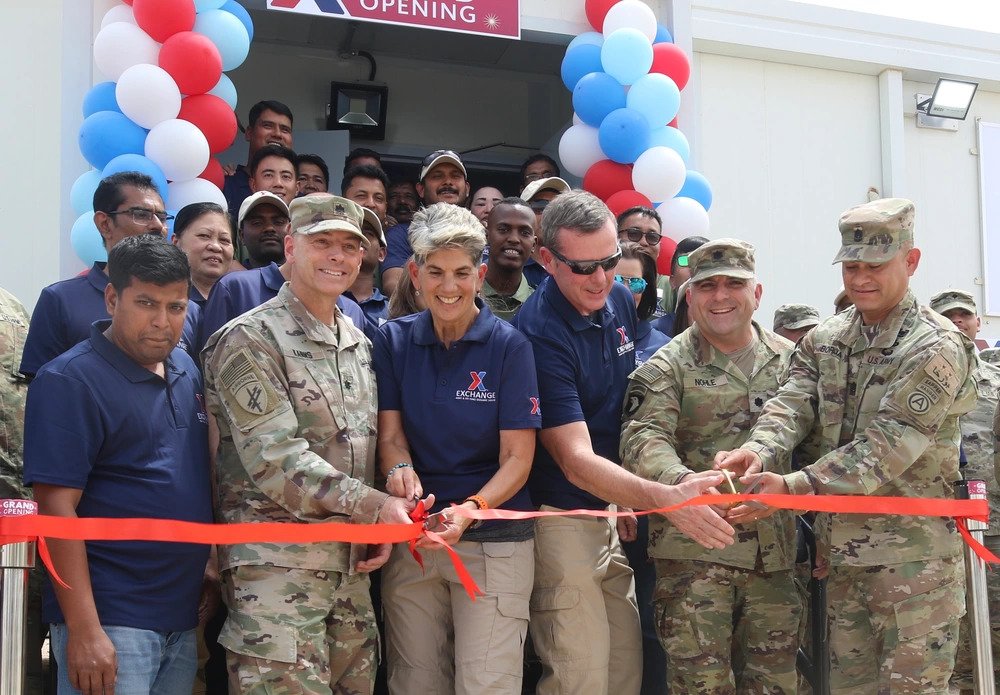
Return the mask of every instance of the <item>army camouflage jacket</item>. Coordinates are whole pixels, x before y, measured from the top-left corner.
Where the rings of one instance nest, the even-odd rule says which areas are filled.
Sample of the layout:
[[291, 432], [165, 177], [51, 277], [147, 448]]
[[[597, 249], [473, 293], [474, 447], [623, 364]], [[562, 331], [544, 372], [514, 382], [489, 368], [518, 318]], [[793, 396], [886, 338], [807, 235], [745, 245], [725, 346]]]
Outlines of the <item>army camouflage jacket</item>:
[[[767, 470], [773, 467], [777, 458], [813, 431], [826, 454], [803, 469], [784, 476], [789, 489], [794, 494], [863, 495], [953, 498], [952, 483], [958, 479], [959, 416], [969, 411], [977, 397], [971, 371], [975, 358], [973, 344], [947, 320], [918, 303], [910, 291], [880, 324], [869, 345], [859, 312], [854, 307], [826, 320], [801, 339], [791, 357], [789, 377], [767, 405], [743, 448], [758, 452]], [[881, 515], [833, 514], [829, 524], [831, 564], [861, 566], [885, 565], [952, 556], [960, 552], [960, 539], [952, 519]]]
[[977, 359], [974, 375], [978, 399], [975, 407], [960, 418], [960, 426], [962, 437], [962, 448], [966, 458], [966, 465], [963, 470], [964, 477], [968, 479], [981, 479], [986, 482], [990, 512], [990, 523], [986, 535], [1000, 535], [1000, 487], [994, 462], [994, 415], [997, 408], [1000, 389], [1000, 367]]
[[30, 317], [20, 302], [13, 295], [0, 288], [0, 499], [30, 499], [30, 492], [23, 482], [23, 444], [24, 412], [27, 382], [18, 372]]
[[[373, 488], [377, 401], [369, 340], [338, 309], [335, 331], [312, 316], [286, 283], [273, 299], [227, 324], [210, 339], [203, 351], [207, 407], [217, 417], [221, 438], [215, 465], [217, 519], [223, 522], [325, 522], [374, 523], [387, 495]], [[351, 573], [366, 547], [339, 543], [318, 544], [249, 544], [220, 547], [220, 569], [269, 563], [279, 566]]]
[[[643, 478], [667, 484], [676, 484], [686, 473], [710, 470], [717, 451], [737, 448], [746, 440], [766, 401], [775, 394], [785, 374], [793, 343], [752, 323], [758, 338], [753, 372], [749, 380], [731, 360], [705, 339], [696, 324], [677, 336], [631, 375], [625, 401], [620, 452], [624, 467]], [[765, 572], [790, 569], [795, 561], [795, 514], [783, 511], [752, 525], [737, 528], [736, 544], [722, 550], [707, 550], [678, 531], [663, 516], [650, 516], [649, 553], [653, 558], [702, 560], [754, 570], [759, 552]], [[790, 473], [790, 455], [782, 455], [773, 462], [772, 471]]]

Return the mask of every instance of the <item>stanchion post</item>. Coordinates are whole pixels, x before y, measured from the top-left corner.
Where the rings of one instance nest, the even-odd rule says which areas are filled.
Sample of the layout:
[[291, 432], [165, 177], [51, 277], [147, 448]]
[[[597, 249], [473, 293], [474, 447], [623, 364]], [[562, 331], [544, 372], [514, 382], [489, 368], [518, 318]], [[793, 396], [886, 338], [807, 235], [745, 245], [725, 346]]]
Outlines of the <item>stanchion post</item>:
[[[21, 695], [24, 689], [27, 592], [29, 574], [35, 563], [35, 543], [30, 541], [0, 544], [0, 616], [0, 695]], [[37, 514], [37, 503], [29, 500], [6, 500], [0, 500], [0, 517], [30, 515]]]
[[[980, 695], [995, 695], [988, 596], [987, 591], [985, 562], [967, 544], [964, 549], [967, 586], [967, 611], [971, 628], [971, 643], [975, 666], [973, 671], [975, 692]], [[972, 479], [955, 482], [956, 499], [987, 499], [987, 490], [985, 481]], [[988, 524], [972, 519], [966, 519], [967, 527], [974, 539], [981, 543]]]

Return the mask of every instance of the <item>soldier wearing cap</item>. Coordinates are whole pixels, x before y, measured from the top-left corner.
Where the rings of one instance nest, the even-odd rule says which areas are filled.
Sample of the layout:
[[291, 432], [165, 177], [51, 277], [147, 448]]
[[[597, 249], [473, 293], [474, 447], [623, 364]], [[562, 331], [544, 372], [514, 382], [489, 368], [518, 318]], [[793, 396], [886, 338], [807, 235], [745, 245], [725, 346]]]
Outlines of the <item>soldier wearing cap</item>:
[[[290, 206], [292, 233], [284, 240], [289, 279], [274, 298], [226, 325], [210, 339], [203, 353], [208, 407], [218, 420], [221, 439], [216, 462], [216, 515], [222, 522], [351, 523], [407, 523], [414, 501], [391, 497], [373, 488], [377, 402], [369, 341], [339, 310], [336, 301], [355, 279], [368, 241], [362, 232], [363, 210], [355, 202], [327, 194], [315, 194], [294, 200]], [[390, 547], [329, 543], [311, 545], [251, 544], [220, 546], [219, 557], [229, 614], [219, 639], [228, 652], [231, 692], [285, 691], [324, 692], [372, 692], [378, 640], [366, 573], [384, 564]]]
[[803, 304], [783, 304], [775, 312], [773, 322], [773, 331], [779, 335], [795, 343], [812, 328], [820, 323], [819, 313], [817, 309], [811, 306]]
[[[669, 343], [631, 375], [625, 401], [620, 453], [625, 466], [645, 479], [675, 485], [693, 473], [711, 470], [716, 451], [741, 446], [766, 402], [779, 388], [793, 344], [760, 326], [752, 317], [763, 291], [755, 276], [754, 248], [743, 240], [723, 239], [707, 242], [689, 255], [691, 275], [686, 292], [694, 324]], [[736, 544], [720, 550], [705, 548], [685, 537], [662, 516], [651, 517], [649, 554], [655, 561], [657, 579], [654, 608], [659, 636], [667, 655], [670, 692], [682, 693], [753, 692], [795, 692], [799, 620], [802, 607], [794, 586], [792, 569], [795, 558], [795, 515], [786, 511], [762, 520], [747, 520], [737, 529]], [[790, 452], [785, 451], [771, 463], [771, 471], [790, 473]]]
[[536, 288], [548, 275], [541, 262], [540, 251], [541, 245], [536, 241], [541, 238], [541, 220], [546, 207], [560, 194], [571, 190], [571, 186], [563, 179], [557, 176], [552, 176], [533, 180], [525, 186], [520, 195], [521, 200], [525, 201], [535, 214], [535, 231], [536, 243], [530, 258], [525, 263], [522, 272], [531, 287]]
[[[975, 404], [975, 386], [971, 373], [975, 360], [973, 343], [933, 310], [918, 304], [908, 285], [921, 257], [913, 242], [914, 204], [904, 199], [882, 199], [847, 210], [840, 219], [841, 249], [833, 261], [841, 265], [845, 289], [855, 306], [822, 322], [801, 340], [792, 355], [788, 378], [768, 403], [742, 448], [717, 454], [718, 466], [744, 475], [744, 483], [762, 478], [761, 492], [776, 493], [952, 498], [951, 483], [958, 478], [959, 417]], [[831, 692], [945, 693], [954, 664], [959, 619], [965, 609], [961, 541], [952, 518], [871, 514], [833, 514], [829, 520], [828, 591], [831, 657]], [[821, 442], [820, 459], [790, 474], [772, 473], [778, 460], [811, 433]], [[728, 513], [734, 522], [762, 514], [744, 504]]]

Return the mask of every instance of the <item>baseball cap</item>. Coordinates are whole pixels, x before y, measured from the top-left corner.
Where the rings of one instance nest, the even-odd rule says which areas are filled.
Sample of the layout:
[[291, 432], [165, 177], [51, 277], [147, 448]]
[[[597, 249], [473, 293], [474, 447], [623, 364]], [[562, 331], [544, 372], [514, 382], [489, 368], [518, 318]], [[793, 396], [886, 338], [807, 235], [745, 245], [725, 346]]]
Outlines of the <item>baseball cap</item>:
[[355, 202], [332, 194], [316, 193], [294, 199], [290, 207], [292, 233], [308, 235], [328, 231], [344, 231], [353, 233], [360, 238], [366, 247], [368, 243], [361, 230], [364, 217], [363, 208]]
[[468, 177], [466, 169], [458, 154], [450, 150], [436, 150], [425, 157], [421, 165], [420, 175], [418, 180], [422, 182], [430, 171], [435, 167], [443, 163], [451, 163], [460, 169], [465, 177]]
[[387, 245], [381, 223], [376, 213], [368, 208], [363, 208], [363, 224], [369, 224], [376, 231], [380, 244], [384, 249]]
[[529, 203], [533, 197], [543, 190], [552, 190], [558, 193], [566, 192], [571, 190], [571, 186], [566, 181], [559, 177], [549, 177], [533, 181], [526, 186], [520, 194], [520, 198]]
[[777, 309], [774, 315], [773, 329], [776, 330], [780, 328], [792, 329], [792, 330], [814, 326], [820, 323], [819, 310], [809, 305], [801, 304], [784, 304]]
[[933, 296], [930, 301], [930, 308], [940, 314], [942, 314], [953, 309], [962, 309], [974, 315], [978, 315], [976, 305], [971, 294], [962, 290], [954, 289], [947, 289]]
[[729, 238], [708, 241], [690, 253], [688, 257], [688, 266], [691, 273], [690, 283], [696, 283], [707, 278], [722, 275], [739, 278], [750, 279], [755, 277], [754, 247], [745, 241]]
[[245, 198], [240, 207], [238, 215], [238, 228], [242, 226], [245, 217], [251, 210], [260, 205], [266, 204], [275, 206], [286, 215], [290, 217], [289, 207], [282, 198], [269, 191], [259, 191]]
[[839, 224], [842, 246], [832, 263], [851, 261], [869, 263], [883, 263], [889, 261], [901, 250], [903, 243], [913, 241], [914, 207], [912, 201], [900, 198], [885, 198], [850, 208], [841, 215]]

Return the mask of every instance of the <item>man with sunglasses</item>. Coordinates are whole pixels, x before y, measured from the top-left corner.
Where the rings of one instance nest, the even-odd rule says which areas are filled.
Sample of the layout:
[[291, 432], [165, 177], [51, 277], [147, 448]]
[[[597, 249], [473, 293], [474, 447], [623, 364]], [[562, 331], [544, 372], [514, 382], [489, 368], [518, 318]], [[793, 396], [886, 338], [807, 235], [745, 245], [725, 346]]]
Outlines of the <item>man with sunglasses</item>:
[[[42, 365], [89, 337], [91, 325], [94, 321], [109, 318], [103, 294], [108, 283], [107, 264], [98, 260], [86, 274], [51, 284], [42, 290], [33, 313], [20, 367], [21, 373], [31, 379]], [[105, 249], [109, 251], [123, 238], [149, 234], [166, 239], [166, 223], [174, 217], [166, 213], [162, 199], [151, 178], [139, 172], [121, 172], [104, 178], [97, 187], [93, 199], [94, 221], [102, 237]], [[200, 307], [189, 306], [179, 346], [196, 357], [195, 346], [201, 315]]]
[[[614, 217], [602, 201], [585, 191], [564, 192], [548, 205], [542, 218], [541, 259], [551, 277], [524, 304], [513, 322], [533, 344], [542, 408], [543, 423], [529, 484], [532, 499], [542, 510], [607, 509], [611, 503], [624, 508], [655, 509], [684, 500], [721, 481], [721, 475], [698, 475], [674, 487], [640, 478], [623, 469], [618, 455], [622, 405], [628, 376], [635, 367], [636, 314], [631, 293], [620, 283], [615, 283], [613, 270], [621, 257]], [[562, 692], [638, 694], [642, 677], [642, 647], [632, 572], [623, 553], [616, 524], [608, 519], [553, 517], [536, 521], [535, 571], [530, 628], [536, 650], [543, 663], [543, 675], [536, 692], [545, 695]], [[707, 547], [722, 548], [733, 542], [733, 529], [709, 507], [688, 508], [672, 521]], [[631, 525], [622, 525], [630, 535], [635, 531], [634, 516]]]
[[[521, 199], [527, 203], [534, 213], [536, 222], [535, 230], [536, 240], [541, 236], [541, 218], [548, 204], [560, 194], [570, 190], [570, 185], [564, 180], [555, 175], [545, 178], [537, 178], [528, 183], [520, 194]], [[548, 274], [540, 263], [539, 250], [540, 246], [536, 243], [535, 247], [523, 270], [524, 275], [533, 289], [538, 286]]]

